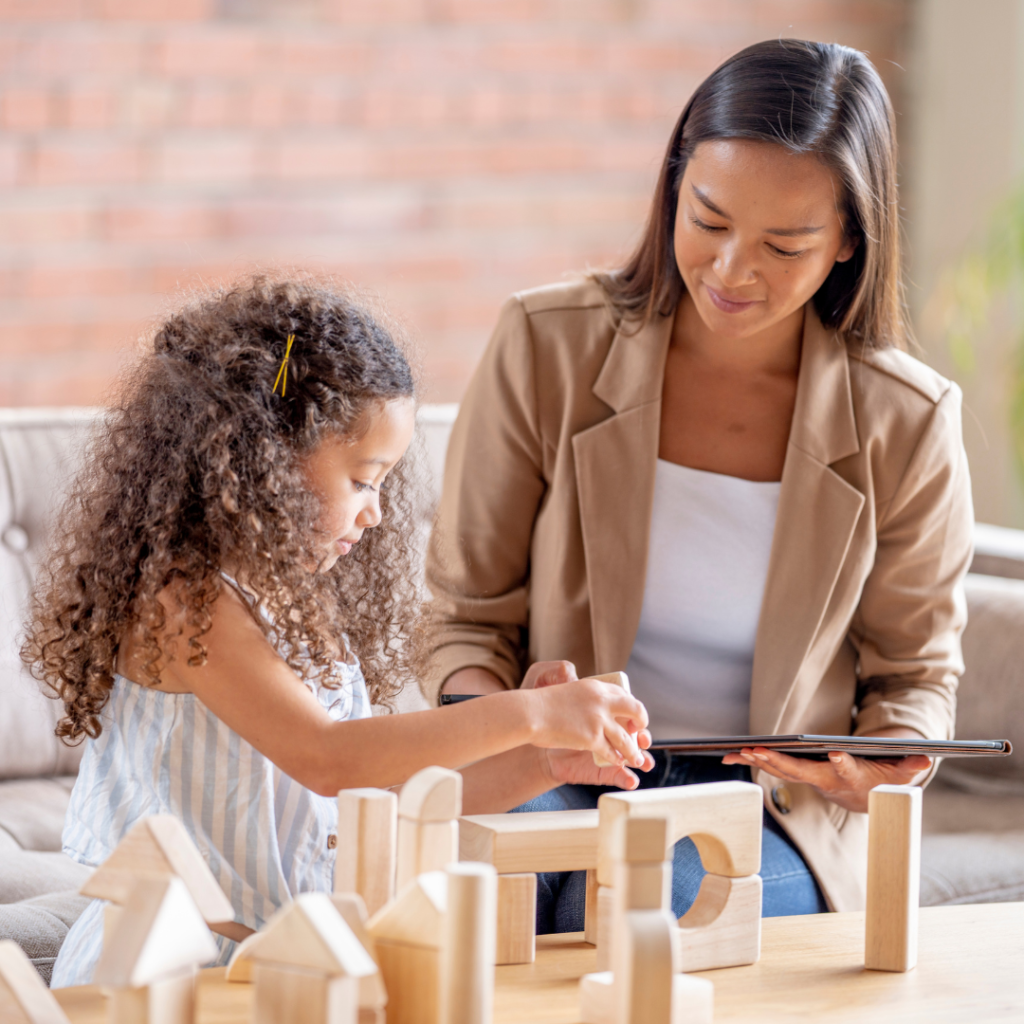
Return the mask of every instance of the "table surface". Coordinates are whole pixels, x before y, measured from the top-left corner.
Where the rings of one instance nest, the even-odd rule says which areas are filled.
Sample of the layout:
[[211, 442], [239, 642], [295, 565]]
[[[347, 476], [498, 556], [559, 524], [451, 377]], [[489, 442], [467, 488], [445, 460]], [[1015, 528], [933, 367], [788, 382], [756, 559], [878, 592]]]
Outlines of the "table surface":
[[[715, 1021], [757, 1024], [808, 1022], [891, 1024], [1024, 1020], [1024, 902], [921, 909], [918, 967], [903, 975], [863, 969], [864, 915], [855, 913], [764, 919], [761, 961], [750, 966], [700, 973], [715, 984]], [[595, 950], [577, 934], [538, 937], [538, 952], [535, 964], [497, 968], [494, 1024], [578, 1024], [578, 977], [595, 969]], [[252, 986], [224, 982], [222, 968], [201, 973], [198, 1001], [198, 1024], [249, 1024]], [[105, 1024], [105, 999], [94, 986], [54, 990], [73, 1024]]]

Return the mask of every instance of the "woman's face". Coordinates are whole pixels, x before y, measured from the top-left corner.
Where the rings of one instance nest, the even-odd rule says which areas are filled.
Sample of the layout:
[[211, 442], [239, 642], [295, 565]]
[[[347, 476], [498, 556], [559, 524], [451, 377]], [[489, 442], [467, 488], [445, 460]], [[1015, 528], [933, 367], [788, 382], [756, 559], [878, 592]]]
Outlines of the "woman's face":
[[684, 283], [704, 324], [711, 332], [734, 338], [750, 337], [768, 329], [800, 310], [824, 282], [835, 262], [849, 260], [856, 246], [845, 238], [840, 211], [842, 192], [836, 176], [813, 154], [794, 154], [780, 145], [746, 140], [716, 140], [699, 143], [688, 162], [679, 192], [674, 239], [675, 256]]
[[405, 453], [412, 439], [415, 425], [415, 406], [412, 399], [397, 399], [384, 403], [370, 411], [367, 429], [356, 439], [339, 436], [327, 437], [303, 459], [302, 468], [309, 486], [320, 502], [321, 513], [316, 526], [321, 543], [315, 554], [315, 568], [321, 572], [329, 569], [359, 541], [364, 531], [378, 525], [381, 520], [379, 490], [388, 474]]

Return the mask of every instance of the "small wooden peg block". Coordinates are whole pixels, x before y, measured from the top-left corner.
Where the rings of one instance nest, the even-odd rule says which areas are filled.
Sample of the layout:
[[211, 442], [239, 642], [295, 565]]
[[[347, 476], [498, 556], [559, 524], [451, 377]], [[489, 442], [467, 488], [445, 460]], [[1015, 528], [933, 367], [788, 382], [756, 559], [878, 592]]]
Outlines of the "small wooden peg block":
[[499, 873], [540, 872], [586, 870], [597, 867], [599, 826], [599, 811], [586, 809], [542, 812], [464, 816], [460, 820], [460, 860], [492, 863]]
[[622, 932], [613, 954], [614, 989], [617, 1021], [621, 1024], [671, 1024], [673, 964], [672, 935], [675, 923], [669, 910], [627, 910], [622, 920]]
[[339, 791], [338, 797], [338, 844], [334, 878], [334, 892], [339, 893], [355, 892], [361, 896], [369, 914], [375, 913], [394, 896], [396, 861], [398, 798], [395, 793], [380, 789], [364, 788]]
[[70, 1024], [66, 1014], [19, 945], [10, 940], [2, 940], [0, 944], [0, 1020], [7, 1024]]
[[878, 786], [869, 793], [869, 823], [865, 966], [869, 969], [899, 972], [912, 971], [917, 961], [922, 796], [920, 788], [915, 786]]
[[[621, 687], [627, 694], [631, 693], [628, 677], [625, 672], [615, 672], [589, 677], [598, 681]], [[602, 767], [610, 766], [612, 762], [605, 761], [594, 752], [593, 757], [595, 765]]]
[[675, 969], [687, 973], [752, 964], [760, 958], [762, 895], [762, 878], [758, 875], [736, 878], [706, 874], [693, 905], [679, 921], [673, 935], [674, 943]]
[[443, 1024], [491, 1024], [493, 1013], [497, 919], [497, 875], [492, 865], [480, 863], [462, 862], [449, 865], [446, 869], [448, 880], [448, 909], [446, 915], [441, 967], [441, 1006], [440, 1019]]
[[584, 938], [587, 943], [597, 946], [598, 940], [598, 888], [596, 869], [588, 869], [586, 876], [585, 907], [585, 923]]
[[670, 862], [663, 861], [658, 863], [631, 864], [621, 863], [616, 865], [616, 883], [612, 890], [615, 894], [616, 905], [621, 911], [632, 910], [653, 910], [671, 907], [671, 894], [672, 866]]
[[532, 873], [498, 875], [497, 886], [497, 941], [496, 964], [501, 965], [534, 963], [536, 952], [536, 923], [537, 875]]
[[599, 799], [599, 835], [598, 882], [603, 885], [614, 885], [615, 841], [617, 822], [622, 817], [664, 817], [669, 819], [669, 847], [688, 835], [697, 847], [706, 871], [738, 878], [760, 872], [763, 801], [763, 794], [759, 786], [737, 781], [722, 782], [604, 794]]

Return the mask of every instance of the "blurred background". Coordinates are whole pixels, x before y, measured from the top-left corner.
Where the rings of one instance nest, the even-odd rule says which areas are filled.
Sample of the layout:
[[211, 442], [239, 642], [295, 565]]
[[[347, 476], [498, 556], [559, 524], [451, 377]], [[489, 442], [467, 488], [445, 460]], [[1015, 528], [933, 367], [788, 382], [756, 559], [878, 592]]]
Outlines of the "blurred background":
[[0, 0], [0, 406], [101, 404], [137, 341], [183, 290], [217, 284], [263, 264], [322, 269], [378, 294], [405, 324], [421, 351], [428, 401], [458, 401], [506, 295], [577, 270], [617, 262], [638, 237], [669, 131], [694, 86], [726, 56], [751, 42], [781, 35], [841, 42], [867, 51], [886, 82], [898, 112], [911, 308], [924, 358], [959, 381], [967, 397], [966, 432], [979, 520], [1024, 526], [1024, 495], [1019, 480], [1014, 395], [1021, 372], [1016, 262], [1001, 276], [976, 273], [1024, 163], [1024, 0], [431, 0]]

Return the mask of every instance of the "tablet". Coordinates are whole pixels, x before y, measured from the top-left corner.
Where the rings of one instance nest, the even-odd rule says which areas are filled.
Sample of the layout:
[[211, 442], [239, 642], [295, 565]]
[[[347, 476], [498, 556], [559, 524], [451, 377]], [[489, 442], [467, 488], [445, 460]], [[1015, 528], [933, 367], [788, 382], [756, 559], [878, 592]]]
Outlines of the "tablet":
[[653, 742], [650, 749], [694, 756], [721, 756], [751, 747], [762, 747], [798, 757], [824, 759], [830, 751], [844, 751], [856, 756], [875, 759], [892, 759], [918, 754], [935, 757], [1007, 756], [1012, 753], [1012, 746], [1009, 740], [968, 740], [940, 741], [936, 740], [799, 734], [768, 736], [736, 736], [658, 740]]

